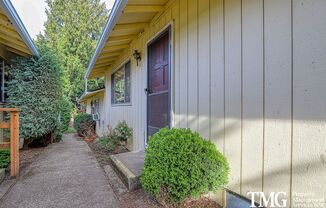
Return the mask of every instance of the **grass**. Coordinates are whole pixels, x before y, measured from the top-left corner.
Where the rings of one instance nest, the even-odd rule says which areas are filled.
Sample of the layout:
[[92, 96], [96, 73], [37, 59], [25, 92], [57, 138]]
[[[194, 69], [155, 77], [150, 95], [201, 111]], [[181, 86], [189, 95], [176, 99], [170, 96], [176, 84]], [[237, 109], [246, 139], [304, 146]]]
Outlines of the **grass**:
[[77, 133], [76, 129], [72, 128], [68, 128], [68, 130], [64, 133]]

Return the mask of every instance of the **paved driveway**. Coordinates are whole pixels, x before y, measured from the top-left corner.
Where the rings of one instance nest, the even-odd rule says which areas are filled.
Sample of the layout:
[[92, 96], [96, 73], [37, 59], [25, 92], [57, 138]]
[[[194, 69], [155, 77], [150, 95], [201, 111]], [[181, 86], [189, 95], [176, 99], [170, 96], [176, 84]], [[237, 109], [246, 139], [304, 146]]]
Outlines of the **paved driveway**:
[[32, 163], [25, 174], [17, 182], [12, 188], [0, 201], [0, 207], [17, 208], [44, 208], [48, 207], [63, 208], [103, 208], [120, 207], [118, 200], [108, 182], [102, 169], [97, 162], [87, 144], [75, 138], [70, 134], [64, 136], [62, 142], [52, 145], [46, 150], [42, 154], [39, 159]]

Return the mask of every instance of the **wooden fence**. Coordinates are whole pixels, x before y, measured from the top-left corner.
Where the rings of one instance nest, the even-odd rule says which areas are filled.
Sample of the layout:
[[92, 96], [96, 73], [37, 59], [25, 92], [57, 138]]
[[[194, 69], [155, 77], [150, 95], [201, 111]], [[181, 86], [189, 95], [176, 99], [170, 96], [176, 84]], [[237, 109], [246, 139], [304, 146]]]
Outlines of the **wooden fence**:
[[10, 129], [10, 140], [11, 141], [7, 142], [0, 143], [0, 148], [9, 148], [10, 146], [10, 164], [11, 176], [16, 178], [19, 174], [19, 111], [21, 110], [14, 108], [0, 108], [0, 112], [5, 112], [9, 113], [10, 117], [9, 123], [4, 121], [0, 122], [0, 129]]

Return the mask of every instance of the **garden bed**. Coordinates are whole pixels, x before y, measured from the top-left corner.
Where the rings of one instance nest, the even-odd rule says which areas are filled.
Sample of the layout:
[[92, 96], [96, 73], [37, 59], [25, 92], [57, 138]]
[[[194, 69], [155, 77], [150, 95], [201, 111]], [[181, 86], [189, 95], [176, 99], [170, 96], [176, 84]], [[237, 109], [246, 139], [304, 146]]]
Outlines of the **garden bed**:
[[[157, 208], [161, 207], [178, 208], [176, 207], [185, 208], [203, 208], [201, 207], [210, 208], [220, 208], [220, 205], [214, 201], [206, 197], [203, 197], [197, 200], [186, 200], [184, 204], [179, 206], [166, 205], [163, 201], [158, 202], [152, 197], [142, 189], [137, 189], [139, 190], [128, 191], [124, 193], [116, 193], [119, 199], [123, 208], [131, 208], [135, 207], [150, 208]], [[102, 167], [103, 168], [109, 164], [112, 168], [112, 164], [109, 156], [117, 153], [113, 151], [103, 147], [98, 139], [93, 142], [88, 144], [90, 148], [94, 154], [96, 158]], [[124, 153], [129, 151], [125, 149], [121, 149], [119, 153]]]
[[[137, 189], [139, 190], [132, 191], [128, 191], [120, 194], [118, 192], [117, 195], [121, 203], [121, 207], [126, 208], [140, 207], [145, 208], [149, 208], [162, 207], [153, 198], [141, 189]], [[115, 154], [115, 152], [114, 151], [103, 147], [99, 141], [98, 139], [93, 142], [89, 143], [88, 144], [90, 148], [94, 154], [99, 163], [102, 167], [103, 168], [107, 165], [111, 165], [111, 161], [109, 156]], [[129, 151], [125, 149], [121, 149], [118, 153], [124, 153]]]

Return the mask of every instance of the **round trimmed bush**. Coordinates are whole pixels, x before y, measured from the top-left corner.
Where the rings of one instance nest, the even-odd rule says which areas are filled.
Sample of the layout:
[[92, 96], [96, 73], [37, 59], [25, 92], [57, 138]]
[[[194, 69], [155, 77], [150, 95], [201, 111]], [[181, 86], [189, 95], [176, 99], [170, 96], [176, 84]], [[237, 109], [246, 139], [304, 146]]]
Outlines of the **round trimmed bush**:
[[188, 129], [168, 129], [164, 128], [150, 138], [146, 154], [145, 162], [140, 181], [143, 189], [158, 198], [162, 194], [172, 203], [178, 203], [182, 202], [187, 198], [196, 198], [203, 194], [207, 193], [211, 191], [216, 191], [228, 182], [229, 165], [226, 159], [216, 148], [214, 144], [209, 141], [204, 140], [198, 133], [195, 133]]

